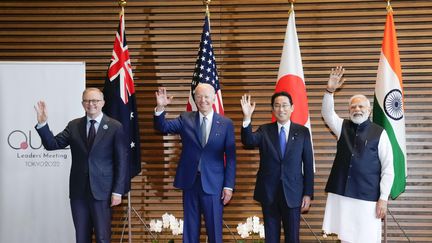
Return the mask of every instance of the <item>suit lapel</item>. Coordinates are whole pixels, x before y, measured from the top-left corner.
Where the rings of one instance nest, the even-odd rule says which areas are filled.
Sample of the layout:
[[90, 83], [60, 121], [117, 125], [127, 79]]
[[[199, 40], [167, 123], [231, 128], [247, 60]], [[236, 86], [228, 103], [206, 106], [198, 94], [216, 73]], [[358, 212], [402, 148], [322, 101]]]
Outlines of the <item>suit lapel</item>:
[[107, 131], [108, 131], [109, 127], [109, 118], [104, 114], [101, 120], [101, 122], [97, 130], [96, 136], [93, 145], [94, 148], [97, 144], [102, 138]]
[[292, 149], [294, 140], [296, 135], [297, 135], [297, 130], [294, 123], [293, 125], [292, 121], [290, 127], [290, 129], [288, 134], [287, 143], [287, 147], [286, 149], [284, 159], [286, 155], [291, 149]]
[[273, 144], [274, 147], [278, 153], [278, 157], [281, 159], [281, 151], [279, 141], [279, 137], [277, 121], [276, 123], [275, 121], [271, 127], [271, 128], [269, 136], [270, 136], [270, 140]]
[[278, 152], [279, 157], [282, 161], [283, 160], [291, 149], [292, 149], [295, 138], [297, 135], [297, 131], [296, 126], [295, 124], [291, 122], [287, 140], [286, 149], [283, 154], [283, 156], [280, 148], [279, 139], [279, 135], [277, 122], [275, 122], [271, 132], [270, 133], [270, 138], [273, 143], [274, 146]]
[[87, 146], [87, 129], [86, 124], [87, 126], [87, 119], [85, 115], [83, 118], [82, 117], [78, 124], [79, 128], [78, 129], [83, 142], [85, 145], [86, 148]]
[[220, 132], [218, 131], [219, 127], [222, 123], [221, 122], [221, 116], [218, 114], [214, 112], [210, 131], [208, 139], [206, 145], [211, 142], [212, 139], [218, 137], [216, 136], [220, 136]]
[[192, 117], [194, 117], [195, 127], [196, 128], [194, 132], [197, 140], [198, 145], [199, 144], [201, 144], [201, 140], [200, 137], [201, 139], [200, 119], [199, 113], [200, 112], [196, 111], [194, 116]]

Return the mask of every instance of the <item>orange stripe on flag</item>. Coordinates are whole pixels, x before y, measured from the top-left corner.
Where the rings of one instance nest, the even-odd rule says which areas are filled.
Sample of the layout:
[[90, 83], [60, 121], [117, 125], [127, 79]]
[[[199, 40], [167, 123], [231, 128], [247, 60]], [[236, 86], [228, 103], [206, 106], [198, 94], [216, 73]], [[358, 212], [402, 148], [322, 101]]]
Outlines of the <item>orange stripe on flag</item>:
[[394, 72], [397, 76], [399, 80], [401, 87], [403, 87], [402, 82], [402, 73], [397, 39], [396, 31], [393, 18], [393, 14], [390, 10], [387, 14], [386, 25], [385, 24], [384, 36], [382, 46], [382, 51]]

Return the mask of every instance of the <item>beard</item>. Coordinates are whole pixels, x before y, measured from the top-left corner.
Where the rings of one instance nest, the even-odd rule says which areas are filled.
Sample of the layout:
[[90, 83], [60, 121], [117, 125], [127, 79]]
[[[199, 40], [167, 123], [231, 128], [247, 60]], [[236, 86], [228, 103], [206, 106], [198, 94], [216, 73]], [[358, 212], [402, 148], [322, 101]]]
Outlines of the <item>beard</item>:
[[359, 112], [357, 113], [350, 114], [350, 119], [353, 123], [358, 124], [360, 124], [366, 121], [369, 117], [370, 113], [368, 112], [363, 113]]

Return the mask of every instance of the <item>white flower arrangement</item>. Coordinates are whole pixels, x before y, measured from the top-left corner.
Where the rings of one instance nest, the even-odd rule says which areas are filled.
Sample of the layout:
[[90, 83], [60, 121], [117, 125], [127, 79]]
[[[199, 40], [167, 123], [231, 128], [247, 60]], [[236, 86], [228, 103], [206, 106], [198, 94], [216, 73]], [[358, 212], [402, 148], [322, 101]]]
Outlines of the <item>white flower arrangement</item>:
[[253, 234], [258, 234], [261, 239], [265, 238], [264, 227], [264, 226], [260, 221], [259, 217], [255, 216], [247, 218], [245, 223], [239, 223], [237, 227], [237, 231], [241, 238], [243, 239], [247, 238], [252, 235], [252, 240], [253, 238]]
[[[177, 236], [177, 235], [181, 235], [183, 232], [183, 227], [184, 221], [181, 219], [177, 219], [174, 215], [166, 213], [161, 216], [162, 220], [156, 219], [154, 219], [150, 220], [150, 223], [149, 228], [151, 232], [162, 233], [163, 229], [167, 229], [171, 230], [172, 235]], [[158, 240], [154, 240], [151, 242], [158, 242]], [[171, 242], [172, 240], [168, 241]]]
[[162, 222], [163, 221], [159, 220], [152, 219], [150, 222], [150, 231], [153, 232], [159, 233], [162, 232]]

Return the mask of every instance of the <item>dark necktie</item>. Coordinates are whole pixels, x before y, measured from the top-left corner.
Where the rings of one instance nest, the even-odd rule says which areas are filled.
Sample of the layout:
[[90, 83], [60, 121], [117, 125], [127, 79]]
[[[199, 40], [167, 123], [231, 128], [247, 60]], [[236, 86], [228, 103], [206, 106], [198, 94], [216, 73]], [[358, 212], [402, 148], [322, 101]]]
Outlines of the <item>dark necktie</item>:
[[206, 138], [207, 134], [206, 123], [207, 118], [205, 117], [203, 117], [203, 118], [200, 129], [201, 129], [201, 145], [204, 147], [206, 143]]
[[90, 120], [90, 126], [87, 139], [88, 147], [89, 149], [92, 148], [93, 143], [96, 135], [96, 130], [94, 125], [96, 121], [97, 120]]
[[286, 147], [286, 135], [284, 127], [282, 126], [280, 130], [279, 136], [279, 140], [281, 152], [282, 158], [283, 158], [285, 153]]

